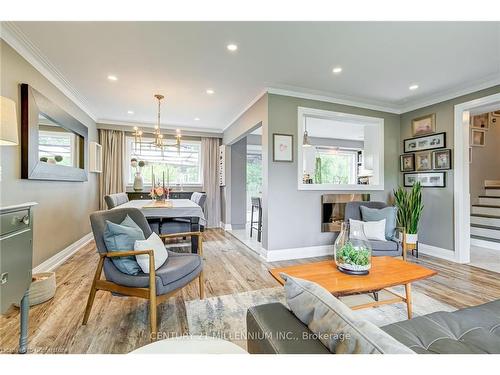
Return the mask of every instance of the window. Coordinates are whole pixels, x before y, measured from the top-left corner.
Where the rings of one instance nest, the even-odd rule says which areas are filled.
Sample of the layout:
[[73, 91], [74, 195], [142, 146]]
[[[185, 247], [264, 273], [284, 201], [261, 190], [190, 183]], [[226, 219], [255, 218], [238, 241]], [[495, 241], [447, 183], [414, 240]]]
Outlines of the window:
[[247, 211], [251, 211], [251, 197], [261, 196], [262, 192], [262, 146], [258, 145], [247, 145], [247, 162], [246, 166], [247, 200]]
[[146, 166], [141, 169], [145, 185], [151, 185], [152, 181], [152, 173], [154, 173], [156, 179], [161, 182], [164, 174], [165, 176], [165, 184], [176, 185], [202, 185], [201, 156], [201, 141], [182, 141], [179, 151], [176, 146], [169, 146], [165, 147], [163, 153], [158, 149], [151, 145], [143, 143], [142, 145], [135, 144], [133, 137], [127, 137], [127, 159], [126, 163], [127, 169], [128, 184], [132, 185], [134, 180], [135, 168], [130, 166], [130, 159], [135, 158], [139, 161], [146, 161]]
[[53, 131], [39, 130], [39, 138], [38, 142], [39, 146], [39, 159], [54, 160], [54, 163], [61, 165], [78, 167], [78, 165], [76, 160], [77, 156], [75, 152], [77, 146], [75, 134], [69, 132], [59, 131]]
[[341, 149], [322, 146], [316, 148], [316, 163], [319, 164], [316, 170], [315, 182], [325, 184], [357, 184], [357, 150]]

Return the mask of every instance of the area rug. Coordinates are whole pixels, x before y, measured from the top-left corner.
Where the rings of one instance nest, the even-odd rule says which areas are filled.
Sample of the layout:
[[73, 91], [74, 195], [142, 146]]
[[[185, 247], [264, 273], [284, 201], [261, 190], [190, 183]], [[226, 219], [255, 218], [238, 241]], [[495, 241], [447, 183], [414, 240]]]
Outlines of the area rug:
[[[275, 287], [247, 292], [208, 298], [201, 300], [194, 300], [186, 302], [186, 309], [189, 333], [193, 335], [205, 335], [228, 340], [246, 349], [246, 314], [249, 307], [272, 302], [280, 302], [286, 305], [283, 287]], [[375, 324], [381, 326], [407, 319], [406, 303], [397, 303], [373, 308], [354, 311], [354, 314]], [[438, 311], [455, 311], [452, 306], [445, 304], [417, 291], [412, 291], [414, 317]], [[360, 304], [374, 300], [370, 295], [356, 295], [342, 298], [340, 299], [349, 306]], [[391, 291], [404, 295], [404, 287], [391, 288]], [[390, 298], [390, 294], [381, 292], [378, 298], [383, 299]]]

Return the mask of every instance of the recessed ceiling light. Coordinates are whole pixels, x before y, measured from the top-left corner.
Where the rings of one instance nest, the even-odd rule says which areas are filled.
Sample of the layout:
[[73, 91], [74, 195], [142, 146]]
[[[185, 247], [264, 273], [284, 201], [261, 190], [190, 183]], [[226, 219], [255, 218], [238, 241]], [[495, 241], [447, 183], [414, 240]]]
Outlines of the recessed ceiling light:
[[116, 81], [119, 79], [114, 75], [108, 75], [107, 78], [108, 80], [112, 81]]
[[130, 110], [128, 110], [127, 113], [131, 115], [135, 114], [134, 113], [134, 111]]
[[232, 52], [237, 51], [238, 47], [236, 44], [230, 43], [232, 44], [228, 44], [227, 47], [227, 49]]
[[216, 92], [212, 89], [207, 89], [206, 92], [207, 94], [212, 95]]
[[415, 84], [409, 86], [409, 90], [415, 90], [419, 88], [419, 85]]
[[195, 117], [194, 120], [195, 121], [200, 121], [200, 118], [199, 117]]
[[337, 67], [333, 68], [332, 72], [335, 74], [338, 74], [342, 72], [342, 68], [340, 67]]

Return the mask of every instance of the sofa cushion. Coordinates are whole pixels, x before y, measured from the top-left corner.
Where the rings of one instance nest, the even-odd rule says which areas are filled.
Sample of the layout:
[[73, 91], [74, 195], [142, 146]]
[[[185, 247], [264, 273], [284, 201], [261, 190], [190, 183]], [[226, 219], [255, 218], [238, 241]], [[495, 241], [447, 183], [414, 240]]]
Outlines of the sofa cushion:
[[500, 354], [500, 300], [452, 312], [438, 312], [408, 320], [399, 322], [382, 327], [383, 330], [414, 351], [418, 353], [443, 354], [488, 353]]
[[396, 232], [397, 212], [397, 208], [392, 206], [379, 209], [371, 208], [364, 206], [360, 206], [361, 214], [363, 221], [368, 222], [375, 221], [386, 220], [385, 231], [385, 239], [389, 240], [394, 238]]
[[413, 353], [412, 351], [370, 322], [356, 318], [352, 310], [319, 285], [309, 281], [291, 277], [285, 274], [280, 275], [285, 281], [285, 291], [288, 304], [295, 316], [306, 325], [313, 333], [317, 334], [321, 342], [333, 353], [345, 354], [352, 353], [374, 354], [391, 353]]
[[[130, 251], [134, 250], [134, 245], [136, 240], [144, 240], [144, 234], [141, 228], [127, 215], [123, 221], [119, 224], [106, 220], [106, 228], [103, 234], [104, 241], [107, 251], [111, 252], [124, 251]], [[111, 258], [113, 263], [123, 273], [131, 275], [137, 275], [141, 270], [134, 256], [128, 256], [126, 257], [115, 257]]]

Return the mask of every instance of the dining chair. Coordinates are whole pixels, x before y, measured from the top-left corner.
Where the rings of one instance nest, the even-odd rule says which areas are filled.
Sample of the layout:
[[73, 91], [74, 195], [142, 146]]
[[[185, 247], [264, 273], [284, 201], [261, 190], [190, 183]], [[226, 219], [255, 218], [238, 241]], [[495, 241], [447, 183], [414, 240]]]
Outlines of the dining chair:
[[116, 207], [125, 203], [129, 202], [129, 200], [127, 194], [123, 192], [124, 193], [119, 193], [107, 195], [104, 198], [108, 209], [112, 209]]
[[[193, 281], [198, 278], [200, 299], [204, 299], [204, 287], [202, 253], [202, 232], [190, 232], [178, 234], [161, 235], [163, 242], [168, 238], [183, 236], [194, 236], [198, 238], [198, 254], [187, 254], [168, 251], [168, 257], [165, 263], [156, 270], [154, 268], [154, 254], [153, 250], [136, 251], [132, 249], [125, 251], [108, 252], [104, 240], [104, 233], [106, 229], [106, 220], [115, 223], [121, 223], [128, 215], [142, 230], [145, 238], [149, 237], [152, 232], [145, 217], [139, 209], [133, 208], [119, 208], [112, 210], [95, 212], [90, 215], [91, 226], [99, 256], [99, 260], [90, 291], [83, 319], [83, 325], [87, 324], [96, 293], [99, 290], [111, 292], [115, 295], [132, 296], [149, 300], [149, 314], [151, 338], [153, 339], [157, 329], [157, 304], [162, 303]], [[117, 269], [111, 259], [115, 257], [133, 256], [146, 253], [149, 257], [150, 274], [141, 273], [135, 275], [126, 274]], [[105, 279], [101, 279], [101, 275], [104, 270]]]
[[[251, 204], [252, 206], [251, 210], [250, 233], [250, 237], [252, 237], [252, 232], [253, 230], [257, 230], [257, 238], [258, 242], [261, 242], [262, 224], [262, 201], [260, 197], [251, 197]], [[254, 210], [257, 210], [257, 221], [254, 221]], [[257, 227], [254, 227], [254, 224], [257, 224]]]

